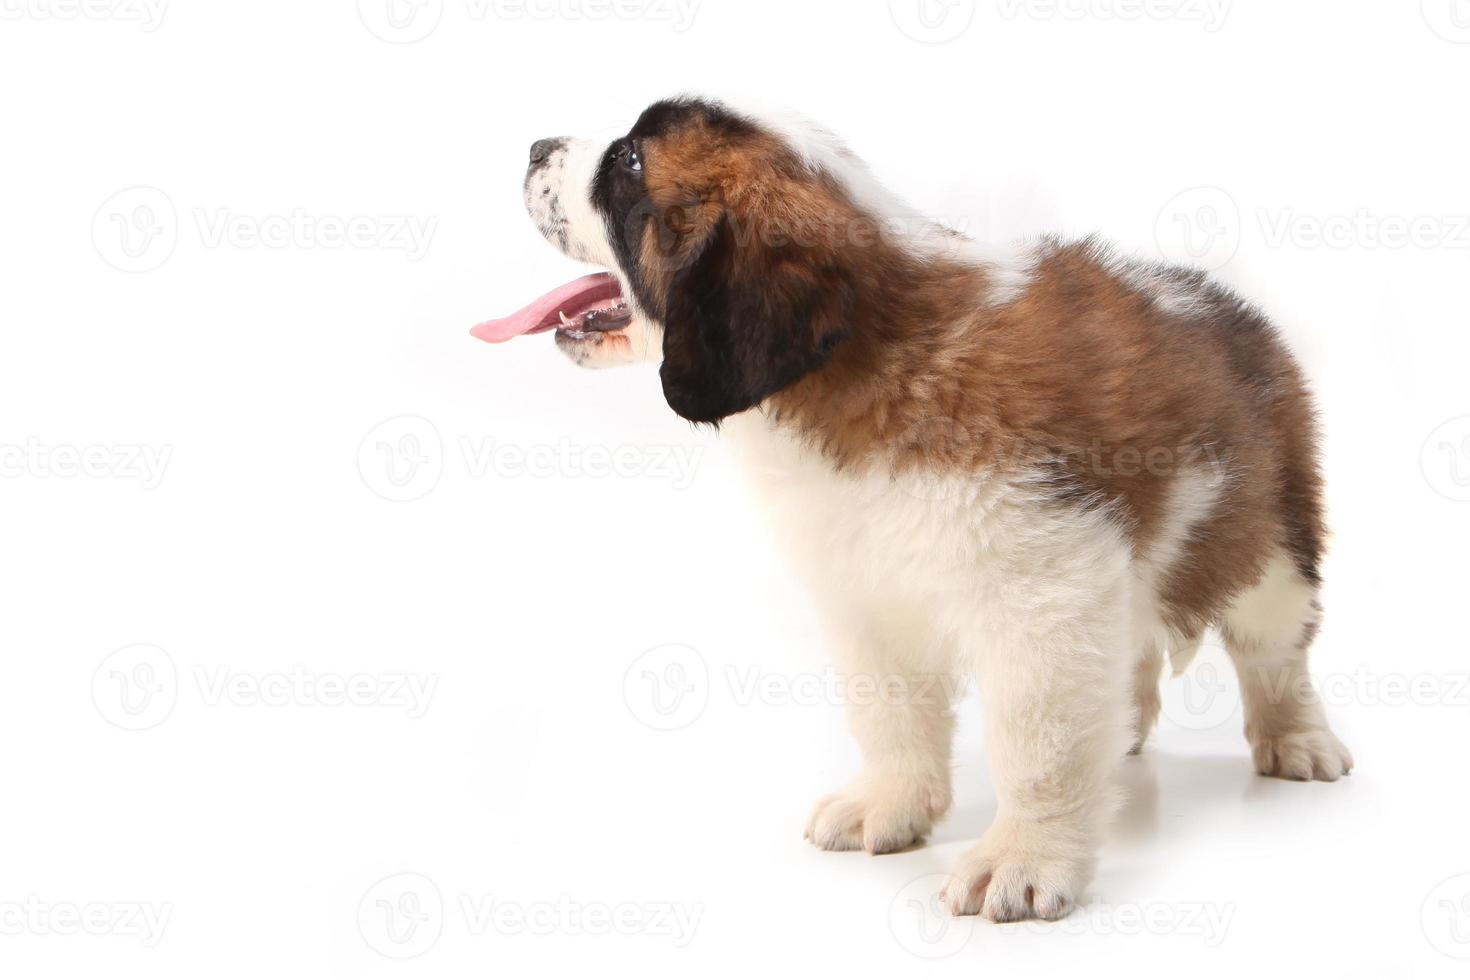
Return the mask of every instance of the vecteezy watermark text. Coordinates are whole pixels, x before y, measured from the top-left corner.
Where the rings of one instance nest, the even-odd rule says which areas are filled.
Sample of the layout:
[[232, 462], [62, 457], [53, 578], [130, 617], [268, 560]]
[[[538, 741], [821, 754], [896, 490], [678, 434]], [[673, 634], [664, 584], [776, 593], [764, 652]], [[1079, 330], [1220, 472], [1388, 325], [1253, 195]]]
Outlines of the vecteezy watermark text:
[[173, 913], [173, 903], [152, 903], [125, 901], [48, 901], [37, 895], [30, 895], [21, 900], [0, 901], [0, 936], [67, 937], [81, 935], [100, 937], [108, 936], [138, 939], [144, 948], [153, 948], [160, 942]]
[[713, 677], [704, 656], [685, 644], [665, 644], [643, 652], [630, 663], [623, 680], [623, 699], [631, 715], [648, 727], [662, 731], [682, 730], [702, 716], [716, 687], [727, 702], [741, 709], [754, 706], [770, 707], [950, 705], [962, 700], [969, 688], [968, 678], [946, 674], [878, 674], [858, 672], [841, 673], [830, 668], [814, 672], [782, 673], [768, 671], [754, 665], [726, 664], [722, 673]]
[[[309, 670], [299, 665], [280, 671], [244, 671], [225, 664], [196, 664], [186, 677], [192, 681], [200, 703], [207, 708], [364, 708], [401, 710], [408, 719], [419, 719], [428, 711], [437, 689], [439, 675], [391, 671], [342, 673]], [[92, 677], [92, 699], [101, 717], [131, 732], [156, 727], [171, 715], [180, 697], [180, 674], [170, 654], [152, 644], [136, 644], [116, 650], [100, 663]]]
[[161, 26], [169, 0], [0, 0], [0, 21], [19, 21], [23, 20], [72, 22], [82, 20], [94, 22], [108, 21], [138, 25], [144, 33], [151, 33]]
[[503, 936], [529, 935], [646, 936], [666, 938], [677, 948], [683, 948], [692, 941], [704, 911], [702, 903], [668, 902], [617, 902], [583, 901], [564, 894], [553, 900], [528, 901], [497, 899], [491, 895], [461, 895], [459, 902], [468, 931], [477, 936], [492, 933]]
[[237, 212], [229, 208], [195, 209], [194, 216], [200, 239], [206, 248], [330, 249], [379, 249], [404, 252], [409, 261], [417, 261], [425, 255], [438, 224], [438, 218], [413, 215], [365, 215], [345, 216], [313, 214], [298, 206], [287, 214], [259, 215]]
[[1172, 21], [1201, 24], [1206, 32], [1213, 33], [1223, 26], [1228, 16], [1232, 0], [996, 0], [1002, 19], [1013, 20], [1023, 17], [1036, 20], [1093, 21]]
[[1259, 209], [1258, 217], [1264, 240], [1269, 247], [1330, 248], [1405, 249], [1470, 248], [1470, 215], [1419, 215], [1409, 216], [1377, 214], [1361, 208], [1350, 214], [1326, 215], [1301, 214], [1289, 206], [1275, 210]]
[[[982, 926], [986, 932], [1110, 936], [1171, 936], [1195, 940], [1206, 948], [1216, 948], [1224, 942], [1237, 910], [1235, 904], [1195, 901], [1131, 903], [1109, 903], [1095, 899], [1081, 903], [1071, 915], [1058, 921], [1032, 921]], [[901, 889], [890, 902], [888, 919], [890, 931], [896, 943], [907, 952], [922, 959], [944, 959], [959, 952], [977, 935], [977, 917], [952, 915], [938, 897], [950, 878], [947, 874], [935, 873], [916, 878]]]
[[300, 666], [281, 672], [251, 673], [241, 672], [224, 665], [195, 665], [193, 675], [203, 702], [206, 706], [327, 707], [380, 707], [401, 708], [409, 718], [420, 718], [427, 710], [437, 687], [438, 675], [401, 673], [358, 673], [349, 675], [311, 672]]
[[1470, 250], [1470, 214], [1385, 213], [1363, 208], [1338, 212], [1305, 212], [1291, 206], [1260, 207], [1244, 212], [1232, 194], [1218, 186], [1199, 186], [1177, 193], [1159, 210], [1154, 232], [1160, 253], [1168, 259], [1184, 261], [1212, 271], [1221, 269], [1234, 258], [1248, 232], [1255, 231], [1266, 247], [1274, 249], [1453, 250]]
[[358, 447], [358, 472], [365, 486], [388, 501], [403, 502], [421, 499], [435, 488], [448, 465], [474, 479], [637, 479], [663, 482], [682, 492], [693, 483], [703, 454], [703, 445], [629, 443], [617, 445], [578, 442], [565, 438], [549, 443], [524, 443], [487, 436], [461, 435], [448, 450], [436, 424], [421, 416], [399, 416], [380, 423], [366, 434]]
[[447, 4], [445, 0], [357, 0], [359, 20], [374, 37], [393, 44], [411, 44], [427, 38], [438, 29], [448, 6], [456, 17], [476, 24], [492, 20], [501, 23], [585, 22], [600, 23], [611, 21], [667, 23], [674, 32], [682, 34], [693, 25], [702, 0], [463, 0]]
[[142, 444], [46, 444], [34, 436], [19, 444], [0, 444], [0, 478], [69, 479], [75, 478], [136, 480], [143, 490], [151, 490], [160, 486], [173, 453], [172, 445], [157, 446]]
[[691, 944], [705, 912], [702, 902], [584, 900], [565, 894], [553, 899], [524, 900], [485, 893], [460, 892], [448, 903], [436, 882], [422, 873], [406, 872], [384, 877], [368, 888], [359, 901], [357, 916], [359, 932], [367, 946], [390, 959], [409, 959], [429, 953], [457, 912], [460, 928], [470, 936], [538, 937], [555, 935], [597, 937], [612, 935], [627, 937], [640, 936], [666, 940], [679, 949]]
[[183, 223], [172, 198], [158, 187], [137, 186], [118, 191], [101, 204], [94, 215], [90, 234], [100, 258], [118, 270], [137, 274], [159, 268], [174, 254], [185, 229], [191, 224], [194, 236], [204, 249], [266, 250], [379, 251], [403, 253], [410, 262], [425, 257], [438, 227], [438, 217], [406, 214], [340, 214], [315, 212], [299, 206], [282, 212], [248, 212], [229, 207], [194, 207], [187, 212], [193, 222]]

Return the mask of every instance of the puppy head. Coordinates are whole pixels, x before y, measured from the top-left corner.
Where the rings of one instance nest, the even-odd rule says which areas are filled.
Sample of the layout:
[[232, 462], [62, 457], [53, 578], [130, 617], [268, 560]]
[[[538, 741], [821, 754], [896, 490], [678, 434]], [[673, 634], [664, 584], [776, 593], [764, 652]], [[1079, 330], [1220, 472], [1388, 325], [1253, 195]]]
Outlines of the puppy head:
[[595, 366], [662, 359], [660, 373], [667, 401], [678, 414], [693, 421], [713, 423], [757, 404], [826, 364], [850, 331], [856, 284], [870, 269], [885, 229], [853, 192], [852, 175], [866, 176], [859, 163], [828, 135], [805, 124], [743, 115], [717, 102], [687, 98], [659, 102], [648, 108], [627, 134], [606, 144], [570, 139], [537, 141], [525, 181], [526, 208], [543, 235], [570, 257], [608, 268], [610, 275], [571, 283], [512, 317], [476, 329], [485, 339], [555, 328], [557, 345], [580, 365]]

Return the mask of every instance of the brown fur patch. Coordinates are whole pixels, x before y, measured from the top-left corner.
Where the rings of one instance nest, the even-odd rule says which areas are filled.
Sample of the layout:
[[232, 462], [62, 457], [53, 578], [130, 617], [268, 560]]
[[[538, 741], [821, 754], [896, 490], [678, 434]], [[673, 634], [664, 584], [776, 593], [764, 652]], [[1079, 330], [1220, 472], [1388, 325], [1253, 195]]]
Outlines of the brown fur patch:
[[1161, 585], [1172, 626], [1188, 636], [1215, 622], [1233, 597], [1257, 581], [1272, 554], [1285, 550], [1306, 580], [1316, 582], [1323, 532], [1313, 413], [1301, 373], [1271, 326], [1257, 311], [1193, 273], [1163, 271], [1202, 299], [1190, 312], [1171, 311], [1130, 280], [1104, 249], [1094, 242], [1038, 244], [1031, 283], [1015, 301], [990, 308], [988, 268], [955, 254], [920, 255], [892, 240], [828, 177], [810, 171], [773, 135], [727, 131], [695, 118], [645, 144], [645, 187], [651, 207], [639, 256], [650, 296], [662, 297], [723, 218], [733, 222], [740, 246], [729, 275], [769, 282], [773, 291], [826, 280], [838, 268], [852, 294], [841, 341], [824, 364], [765, 400], [761, 409], [842, 468], [874, 465], [951, 474], [991, 469], [1027, 475], [1063, 505], [1108, 508], [1127, 526], [1136, 554], [1145, 556], [1166, 523], [1171, 490], [1181, 473], [1202, 470], [1219, 478], [1215, 505]]

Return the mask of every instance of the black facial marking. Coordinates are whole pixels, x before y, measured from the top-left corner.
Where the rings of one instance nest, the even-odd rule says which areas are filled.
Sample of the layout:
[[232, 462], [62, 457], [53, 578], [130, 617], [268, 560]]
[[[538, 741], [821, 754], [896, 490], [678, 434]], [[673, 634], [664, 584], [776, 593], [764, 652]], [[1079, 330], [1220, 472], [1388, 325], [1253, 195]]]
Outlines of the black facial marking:
[[748, 135], [758, 131], [752, 122], [731, 112], [717, 102], [688, 98], [664, 100], [653, 104], [644, 111], [626, 136], [609, 144], [592, 179], [591, 194], [592, 205], [603, 216], [611, 246], [619, 266], [632, 285], [635, 300], [642, 309], [657, 314], [661, 312], [665, 296], [652, 294], [640, 267], [639, 254], [647, 221], [652, 220], [666, 228], [678, 215], [658, 215], [646, 194], [643, 172], [624, 165], [625, 155], [631, 147], [654, 140], [696, 119], [728, 136]]
[[635, 298], [644, 308], [648, 308], [636, 259], [636, 255], [642, 223], [639, 213], [640, 202], [646, 202], [643, 173], [632, 171], [620, 164], [619, 157], [631, 141], [626, 138], [611, 143], [600, 161], [592, 182], [591, 197], [594, 208], [603, 217], [611, 247], [619, 267], [626, 275], [633, 286]]

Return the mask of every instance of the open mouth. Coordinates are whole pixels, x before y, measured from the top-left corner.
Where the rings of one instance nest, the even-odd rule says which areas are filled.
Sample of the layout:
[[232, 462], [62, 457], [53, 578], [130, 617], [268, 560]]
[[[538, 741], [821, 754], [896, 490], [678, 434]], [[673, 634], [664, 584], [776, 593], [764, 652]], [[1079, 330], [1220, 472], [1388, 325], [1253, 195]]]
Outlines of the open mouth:
[[616, 278], [605, 272], [585, 276], [555, 289], [507, 317], [485, 321], [472, 328], [471, 336], [492, 343], [504, 342], [518, 336], [556, 329], [559, 337], [578, 340], [621, 329], [631, 323], [632, 315]]

